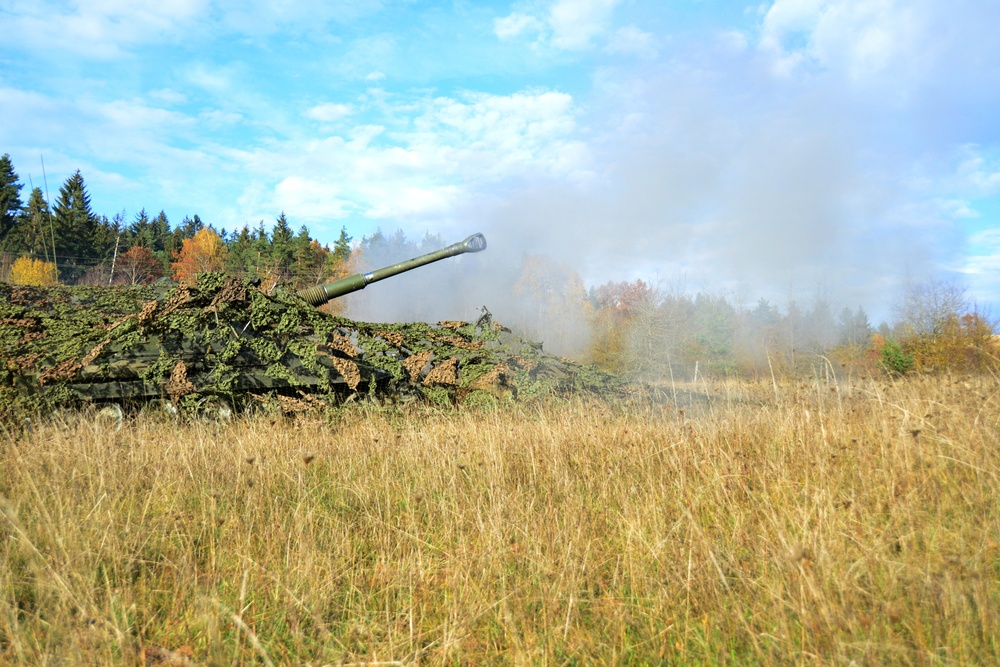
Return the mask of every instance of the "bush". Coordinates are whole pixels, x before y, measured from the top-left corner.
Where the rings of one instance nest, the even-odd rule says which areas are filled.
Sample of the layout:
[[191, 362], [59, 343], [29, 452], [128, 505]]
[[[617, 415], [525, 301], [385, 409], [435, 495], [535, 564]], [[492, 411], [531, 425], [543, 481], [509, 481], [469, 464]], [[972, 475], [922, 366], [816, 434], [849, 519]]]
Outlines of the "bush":
[[897, 343], [891, 340], [885, 340], [882, 350], [882, 364], [891, 375], [903, 375], [913, 369], [915, 362], [913, 356], [906, 351]]

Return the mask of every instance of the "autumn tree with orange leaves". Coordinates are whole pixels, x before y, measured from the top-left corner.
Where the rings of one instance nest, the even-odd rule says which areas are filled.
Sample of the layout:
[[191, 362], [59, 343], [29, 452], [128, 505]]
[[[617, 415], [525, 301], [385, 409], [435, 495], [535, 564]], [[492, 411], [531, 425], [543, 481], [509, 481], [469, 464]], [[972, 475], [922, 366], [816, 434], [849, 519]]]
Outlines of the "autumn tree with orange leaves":
[[593, 339], [590, 351], [590, 360], [601, 367], [618, 372], [629, 370], [630, 349], [629, 344], [630, 333], [640, 315], [649, 315], [655, 304], [657, 293], [653, 287], [641, 279], [630, 282], [608, 282], [594, 290], [591, 296], [592, 304], [594, 308], [592, 321]]
[[174, 279], [182, 283], [194, 284], [196, 274], [224, 270], [227, 253], [226, 245], [217, 233], [208, 226], [200, 230], [191, 238], [184, 240], [181, 248], [174, 253], [174, 261], [171, 265]]

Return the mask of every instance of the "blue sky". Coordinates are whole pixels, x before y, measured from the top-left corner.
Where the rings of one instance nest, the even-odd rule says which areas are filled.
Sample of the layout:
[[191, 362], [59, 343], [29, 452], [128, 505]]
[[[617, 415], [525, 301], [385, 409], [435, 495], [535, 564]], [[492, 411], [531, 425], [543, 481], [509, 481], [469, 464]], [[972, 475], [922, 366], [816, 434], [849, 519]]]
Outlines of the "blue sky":
[[862, 306], [878, 317], [898, 295], [903, 280], [957, 279], [979, 303], [997, 303], [1000, 284], [1000, 4], [993, 0], [776, 0], [772, 2], [607, 0], [538, 0], [498, 2], [178, 0], [174, 2], [6, 0], [0, 12], [0, 153], [9, 153], [22, 180], [40, 185], [43, 157], [50, 191], [80, 168], [99, 214], [165, 211], [174, 225], [190, 214], [227, 231], [285, 214], [322, 241], [333, 242], [343, 225], [355, 236], [399, 228], [416, 238], [429, 231], [456, 240], [476, 230], [488, 234], [493, 261], [515, 266], [527, 248], [576, 267], [589, 284], [640, 277], [661, 284], [783, 302], [823, 294], [839, 305]]

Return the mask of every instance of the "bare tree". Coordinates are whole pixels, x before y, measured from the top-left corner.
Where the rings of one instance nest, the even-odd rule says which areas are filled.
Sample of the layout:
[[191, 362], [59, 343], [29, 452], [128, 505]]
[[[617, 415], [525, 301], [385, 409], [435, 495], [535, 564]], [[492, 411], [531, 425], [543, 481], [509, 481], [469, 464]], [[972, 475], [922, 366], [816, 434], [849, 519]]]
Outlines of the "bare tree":
[[897, 337], [905, 338], [934, 332], [951, 317], [963, 314], [969, 307], [969, 302], [966, 296], [966, 288], [949, 281], [938, 279], [931, 279], [923, 282], [907, 281], [902, 297], [893, 307], [893, 313], [895, 320], [894, 332]]

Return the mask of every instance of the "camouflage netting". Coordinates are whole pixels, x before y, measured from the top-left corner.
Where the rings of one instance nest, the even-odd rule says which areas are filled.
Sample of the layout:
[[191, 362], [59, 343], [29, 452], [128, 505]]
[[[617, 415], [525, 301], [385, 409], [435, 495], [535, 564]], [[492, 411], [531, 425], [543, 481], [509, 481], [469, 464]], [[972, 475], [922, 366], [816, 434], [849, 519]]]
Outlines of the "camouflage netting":
[[161, 398], [188, 410], [220, 398], [239, 404], [252, 400], [276, 401], [290, 410], [313, 404], [331, 405], [353, 394], [373, 394], [378, 397], [421, 397], [440, 403], [490, 402], [576, 393], [613, 395], [629, 391], [620, 379], [596, 369], [542, 352], [541, 345], [522, 339], [484, 314], [477, 323], [456, 322], [392, 324], [365, 323], [323, 314], [290, 292], [268, 297], [251, 282], [215, 274], [202, 274], [195, 287], [172, 285], [119, 288], [74, 287], [32, 288], [0, 284], [0, 417], [40, 413], [90, 400], [140, 403]]

